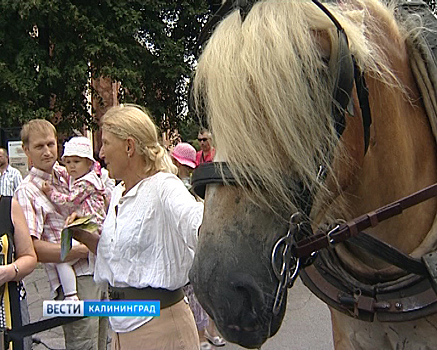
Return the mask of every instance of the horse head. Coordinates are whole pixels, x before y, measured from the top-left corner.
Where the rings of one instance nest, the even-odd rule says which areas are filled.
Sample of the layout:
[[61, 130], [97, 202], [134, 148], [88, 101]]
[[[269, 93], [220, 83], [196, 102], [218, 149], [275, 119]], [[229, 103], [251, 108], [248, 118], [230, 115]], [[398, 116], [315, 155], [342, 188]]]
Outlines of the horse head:
[[[225, 338], [249, 348], [257, 348], [278, 331], [285, 313], [287, 298], [287, 287], [291, 286], [299, 270], [311, 261], [311, 257], [297, 259], [293, 254], [295, 240], [310, 236], [313, 228], [325, 222], [330, 223], [339, 215], [344, 216], [365, 210], [387, 198], [376, 198], [371, 203], [359, 204], [351, 211], [348, 195], [355, 203], [370, 180], [370, 170], [361, 178], [363, 169], [371, 168], [373, 154], [365, 159], [366, 150], [372, 147], [369, 118], [364, 110], [372, 108], [372, 114], [385, 104], [396, 111], [409, 104], [402, 78], [393, 73], [393, 58], [372, 39], [389, 27], [384, 21], [389, 11], [375, 0], [365, 0], [371, 9], [366, 9], [361, 1], [341, 9], [334, 5], [327, 8], [317, 2], [283, 1], [266, 0], [259, 2], [242, 1], [245, 11], [231, 6], [222, 20], [215, 28], [200, 57], [193, 86], [193, 100], [207, 117], [213, 132], [217, 150], [215, 164], [207, 166], [193, 185], [205, 194], [205, 210], [196, 254], [190, 276], [197, 298], [210, 315]], [[382, 11], [385, 27], [367, 30], [363, 19]], [[374, 87], [376, 94], [370, 106], [366, 100], [367, 89], [360, 82], [361, 70], [370, 78], [370, 93]], [[392, 101], [383, 99], [400, 94]], [[395, 40], [387, 34], [387, 42]]]

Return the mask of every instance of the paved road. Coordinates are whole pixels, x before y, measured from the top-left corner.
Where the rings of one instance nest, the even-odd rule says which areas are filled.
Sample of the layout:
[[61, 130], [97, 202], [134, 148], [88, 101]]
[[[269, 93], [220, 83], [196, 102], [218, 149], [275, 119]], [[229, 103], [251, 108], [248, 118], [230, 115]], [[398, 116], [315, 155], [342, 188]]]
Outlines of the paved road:
[[[270, 339], [262, 346], [262, 350], [330, 350], [334, 349], [332, 338], [332, 330], [330, 320], [330, 315], [327, 306], [311, 293], [302, 283], [299, 278], [290, 291], [288, 296], [287, 311], [282, 326], [276, 335]], [[234, 344], [230, 344], [222, 348], [224, 350], [239, 350], [243, 348]]]
[[[289, 295], [288, 300], [287, 312], [282, 326], [278, 333], [263, 345], [262, 350], [333, 350], [329, 311], [324, 303], [319, 300], [298, 280]], [[50, 299], [50, 291], [45, 272], [41, 265], [38, 265], [37, 269], [30, 275], [25, 280], [28, 297], [29, 309], [32, 323], [42, 319], [42, 301]], [[58, 327], [51, 330], [40, 333], [36, 335], [39, 338], [52, 349], [65, 349], [62, 328]], [[229, 350], [237, 350], [244, 349], [234, 344], [227, 344], [226, 346], [216, 349]], [[41, 344], [34, 344], [34, 350], [45, 350], [47, 348]]]
[[[25, 282], [31, 322], [35, 322], [43, 319], [42, 313], [43, 309], [42, 308], [43, 300], [51, 300], [49, 284], [46, 273], [41, 264], [38, 264], [34, 272], [25, 278]], [[52, 349], [65, 349], [65, 346], [62, 328], [57, 326], [56, 328], [34, 335], [39, 338]], [[47, 350], [47, 348], [41, 344], [34, 344], [33, 349], [36, 350]]]

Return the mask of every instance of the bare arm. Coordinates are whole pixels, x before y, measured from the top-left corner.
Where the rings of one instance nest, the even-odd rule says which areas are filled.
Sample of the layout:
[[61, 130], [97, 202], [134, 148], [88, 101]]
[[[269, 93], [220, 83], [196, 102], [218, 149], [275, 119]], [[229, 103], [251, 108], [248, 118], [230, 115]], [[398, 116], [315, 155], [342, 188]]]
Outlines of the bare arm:
[[72, 247], [71, 250], [64, 261], [61, 261], [60, 257], [61, 249], [61, 245], [57, 243], [48, 242], [40, 240], [32, 236], [33, 240], [33, 244], [39, 261], [45, 263], [59, 263], [72, 260], [80, 258], [88, 258], [88, 248], [82, 244]]
[[33, 248], [32, 242], [24, 215], [23, 211], [17, 200], [12, 199], [11, 206], [11, 217], [14, 228], [14, 236], [15, 256], [16, 258], [14, 262], [0, 267], [0, 285], [13, 280], [15, 281], [19, 281], [29, 274], [34, 270], [37, 261], [35, 252]]
[[16, 257], [15, 264], [20, 272], [16, 273], [14, 266], [15, 281], [19, 281], [33, 271], [36, 265], [37, 261], [36, 253], [35, 253], [27, 224], [23, 211], [21, 207], [16, 199], [12, 199], [12, 212], [11, 216], [14, 227], [14, 237], [15, 253]]

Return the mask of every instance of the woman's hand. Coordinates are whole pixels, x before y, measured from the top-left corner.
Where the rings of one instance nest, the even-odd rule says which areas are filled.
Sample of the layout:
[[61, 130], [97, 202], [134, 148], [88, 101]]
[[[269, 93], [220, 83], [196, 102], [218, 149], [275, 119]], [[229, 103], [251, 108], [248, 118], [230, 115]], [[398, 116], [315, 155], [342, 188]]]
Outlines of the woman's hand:
[[2, 285], [7, 282], [11, 281], [15, 278], [16, 274], [16, 272], [14, 266], [11, 264], [7, 264], [9, 265], [0, 266], [0, 285]]
[[77, 212], [73, 212], [72, 214], [68, 216], [65, 222], [65, 226], [67, 226], [74, 222], [77, 218], [78, 220], [78, 216]]
[[70, 230], [72, 232], [73, 236], [74, 239], [81, 243], [86, 244], [87, 239], [89, 239], [90, 232], [88, 232], [79, 228], [75, 227], [71, 227]]
[[[82, 243], [93, 253], [96, 254], [98, 242], [100, 238], [99, 234], [94, 232], [89, 232], [81, 229], [77, 227], [70, 227], [70, 229], [73, 234], [73, 238]], [[74, 221], [78, 219], [78, 214], [74, 211], [66, 220], [65, 225], [67, 226], [74, 222]], [[74, 249], [74, 246], [71, 248]], [[69, 254], [67, 257], [69, 257], [70, 253]]]

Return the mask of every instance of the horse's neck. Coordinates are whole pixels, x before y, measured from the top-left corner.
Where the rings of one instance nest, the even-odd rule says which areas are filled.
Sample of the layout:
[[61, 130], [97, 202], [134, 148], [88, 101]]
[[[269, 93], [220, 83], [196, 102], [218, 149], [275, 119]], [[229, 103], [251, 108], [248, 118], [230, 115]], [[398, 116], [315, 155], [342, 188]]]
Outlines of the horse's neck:
[[[386, 86], [382, 86], [377, 81], [369, 79], [368, 83], [373, 120], [371, 130], [370, 146], [363, 160], [361, 169], [357, 172], [355, 181], [348, 189], [347, 194], [349, 207], [355, 216], [370, 211], [415, 192], [437, 181], [437, 151], [436, 142], [426, 115], [419, 101], [414, 107], [401, 93], [395, 94]], [[430, 230], [436, 215], [437, 200], [430, 200], [404, 212], [400, 217], [386, 221], [369, 232], [408, 253], [414, 250], [423, 240]], [[416, 89], [411, 77], [405, 77], [401, 79], [407, 79], [409, 84]]]

